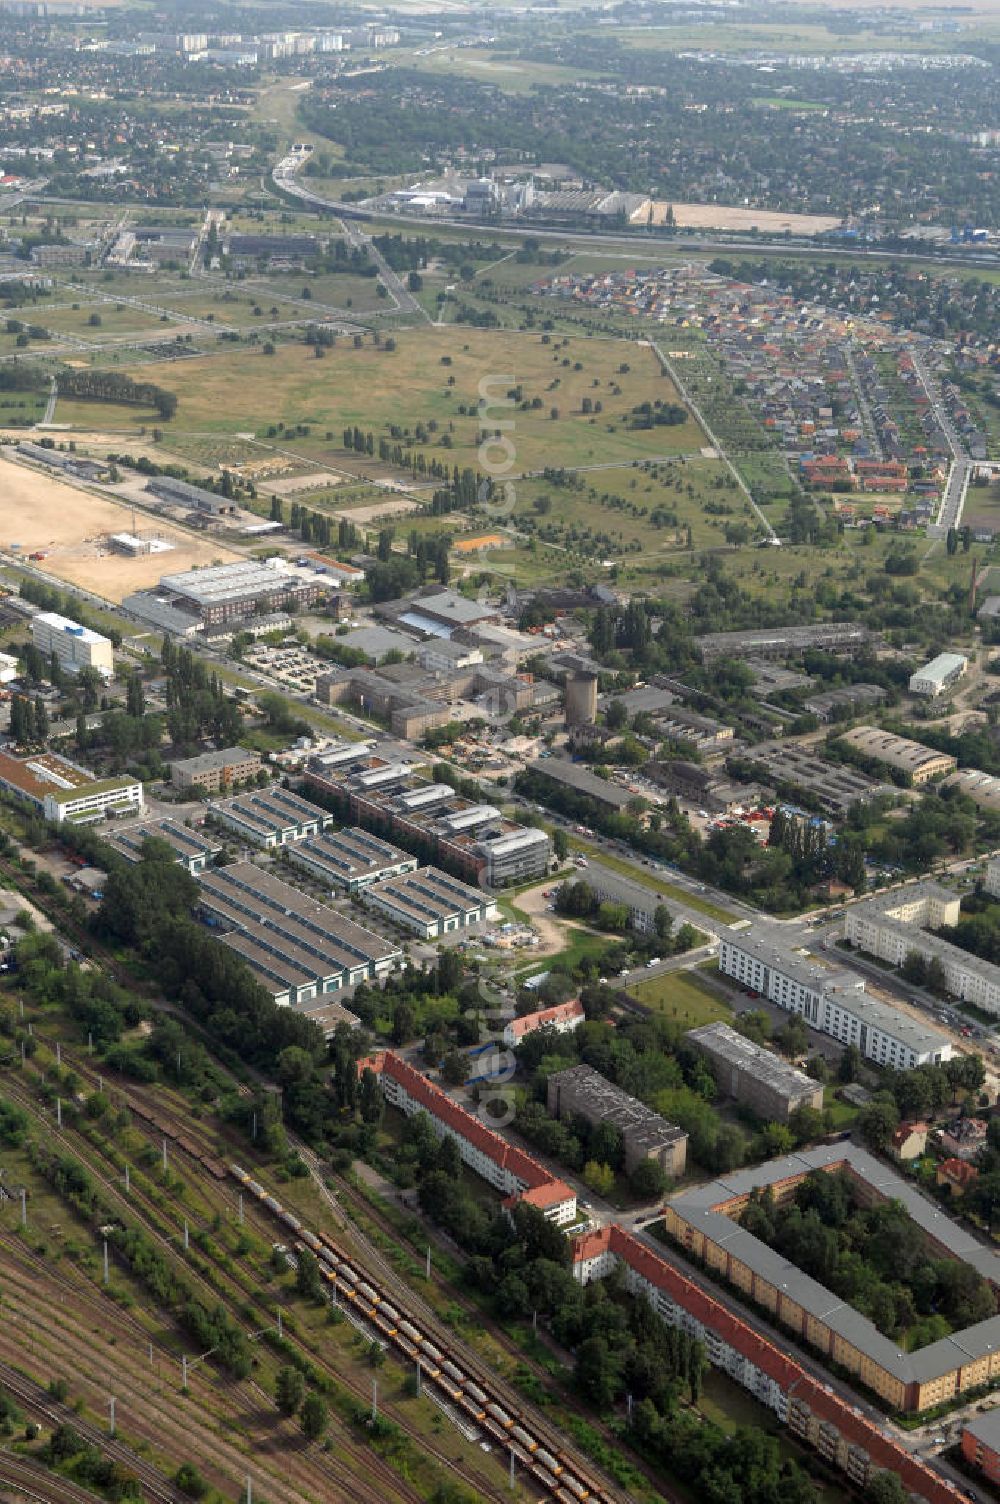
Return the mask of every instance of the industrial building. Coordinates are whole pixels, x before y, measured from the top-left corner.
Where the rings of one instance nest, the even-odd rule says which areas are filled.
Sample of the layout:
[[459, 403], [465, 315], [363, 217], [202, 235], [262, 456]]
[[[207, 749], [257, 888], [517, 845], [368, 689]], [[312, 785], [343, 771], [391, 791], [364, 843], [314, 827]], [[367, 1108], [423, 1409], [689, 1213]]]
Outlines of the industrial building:
[[981, 959], [930, 931], [956, 925], [960, 916], [960, 901], [957, 895], [933, 881], [923, 881], [847, 907], [845, 927], [846, 938], [860, 950], [898, 967], [914, 952], [928, 961], [935, 958], [943, 968], [945, 988], [954, 996], [977, 1006], [995, 1016], [1000, 1016], [1000, 965]]
[[350, 827], [335, 831], [328, 829], [291, 849], [288, 854], [292, 860], [333, 890], [353, 895], [372, 884], [415, 871], [420, 866], [416, 857], [358, 827]]
[[862, 976], [846, 969], [828, 970], [790, 942], [786, 933], [777, 926], [755, 926], [736, 933], [727, 932], [720, 938], [719, 971], [739, 984], [752, 997], [763, 997], [787, 1011], [801, 1015], [809, 1026], [838, 1040], [842, 1046], [855, 1045], [864, 1057], [889, 1068], [904, 1069], [947, 1061], [954, 1054], [950, 1040], [910, 1015], [868, 996]]
[[804, 701], [803, 709], [823, 723], [829, 723], [882, 705], [887, 699], [886, 691], [878, 685], [863, 683], [854, 683], [817, 694]]
[[932, 1504], [965, 1504], [966, 1495], [895, 1438], [891, 1429], [870, 1419], [850, 1397], [818, 1379], [788, 1352], [787, 1345], [712, 1293], [709, 1288], [660, 1255], [642, 1236], [613, 1223], [575, 1239], [572, 1256], [573, 1275], [582, 1285], [621, 1270], [625, 1289], [636, 1298], [644, 1299], [663, 1323], [701, 1341], [710, 1364], [768, 1408], [799, 1442], [817, 1452], [826, 1464], [842, 1471], [860, 1494], [880, 1471], [898, 1475], [908, 1496]]
[[619, 784], [603, 779], [582, 764], [572, 762], [565, 758], [553, 756], [545, 759], [538, 759], [528, 764], [528, 771], [542, 775], [560, 785], [606, 806], [618, 812], [624, 812], [635, 799], [635, 795]]
[[154, 840], [166, 843], [173, 850], [176, 863], [182, 866], [193, 876], [200, 875], [221, 853], [222, 848], [219, 843], [208, 838], [201, 832], [172, 819], [166, 818], [118, 829], [109, 836], [109, 844], [128, 861], [137, 862], [141, 859], [146, 841]]
[[90, 483], [107, 483], [111, 477], [111, 468], [106, 462], [96, 461], [71, 451], [62, 451], [26, 440], [18, 442], [17, 451], [22, 457], [79, 480]]
[[1000, 777], [974, 769], [967, 768], [958, 770], [944, 780], [944, 787], [955, 788], [971, 799], [978, 808], [987, 810], [1000, 811]]
[[941, 653], [911, 676], [909, 682], [910, 693], [933, 699], [943, 693], [963, 677], [968, 667], [968, 659], [963, 655], [955, 653]]
[[[320, 702], [331, 705], [356, 704], [366, 714], [387, 721], [393, 735], [411, 741], [455, 719], [455, 704], [465, 700], [495, 719], [540, 705], [555, 694], [552, 686], [531, 676], [520, 676], [482, 662], [442, 672], [406, 662], [371, 668], [359, 667], [335, 670], [317, 677], [315, 691]], [[378, 658], [407, 644], [407, 640], [390, 629], [375, 627], [348, 634], [339, 640], [350, 647], [354, 642]]]
[[197, 789], [205, 793], [214, 793], [239, 785], [256, 781], [262, 770], [262, 760], [258, 752], [240, 747], [229, 747], [169, 763], [171, 782], [179, 789]]
[[236, 515], [239, 509], [237, 502], [233, 499], [191, 484], [183, 480], [168, 476], [155, 476], [147, 481], [145, 490], [153, 496], [172, 505], [181, 506], [192, 512], [203, 512], [216, 517]]
[[716, 770], [682, 759], [672, 759], [667, 761], [649, 763], [645, 770], [648, 776], [666, 791], [713, 815], [727, 814], [773, 803], [774, 791], [755, 783], [737, 783], [729, 780]]
[[578, 998], [522, 1015], [507, 1021], [502, 1034], [503, 1043], [509, 1048], [515, 1048], [530, 1034], [540, 1029], [549, 1029], [558, 1034], [572, 1032], [585, 1021], [585, 1012]]
[[867, 802], [885, 793], [895, 793], [894, 789], [872, 779], [853, 768], [830, 763], [814, 752], [793, 743], [772, 741], [758, 744], [748, 749], [744, 755], [745, 761], [781, 793], [787, 790], [823, 813], [838, 818], [844, 817], [853, 805]]
[[233, 831], [242, 839], [263, 849], [277, 849], [314, 837], [333, 823], [333, 816], [323, 809], [289, 790], [276, 786], [264, 790], [245, 793], [223, 802], [214, 803], [209, 807], [211, 816]]
[[840, 740], [866, 757], [906, 775], [911, 785], [918, 786], [955, 770], [958, 761], [954, 756], [937, 751], [911, 739], [895, 735], [876, 727], [862, 726], [845, 732]]
[[537, 1208], [557, 1226], [565, 1226], [577, 1219], [576, 1193], [524, 1151], [512, 1145], [486, 1125], [482, 1118], [467, 1111], [405, 1060], [389, 1050], [358, 1060], [359, 1074], [368, 1068], [378, 1077], [386, 1101], [408, 1117], [424, 1111], [438, 1137], [450, 1137], [457, 1145], [463, 1162], [504, 1196], [506, 1206], [520, 1201]]
[[865, 650], [872, 641], [868, 628], [856, 623], [844, 622], [709, 633], [694, 639], [705, 662], [721, 658], [783, 659], [796, 656], [809, 649], [853, 655]]
[[111, 678], [114, 673], [113, 645], [108, 638], [55, 612], [41, 611], [31, 618], [32, 643], [46, 658], [55, 657], [60, 667], [66, 672], [74, 674], [85, 668], [94, 669], [105, 678]]
[[963, 1261], [995, 1286], [1000, 1285], [1000, 1256], [950, 1219], [899, 1174], [850, 1142], [797, 1153], [677, 1194], [666, 1206], [665, 1231], [693, 1257], [768, 1313], [771, 1320], [869, 1388], [893, 1409], [913, 1414], [1000, 1377], [1000, 1315], [992, 1317], [909, 1353], [877, 1330], [874, 1323], [740, 1226], [738, 1220], [752, 1193], [769, 1187], [778, 1203], [790, 1197], [801, 1182], [814, 1171], [846, 1173], [865, 1204], [899, 1201], [920, 1231], [933, 1256]]
[[668, 1177], [677, 1178], [684, 1174], [688, 1136], [681, 1128], [669, 1123], [653, 1110], [612, 1083], [590, 1066], [579, 1065], [551, 1074], [547, 1082], [547, 1109], [552, 1116], [562, 1119], [577, 1115], [589, 1123], [611, 1123], [621, 1131], [626, 1172], [630, 1173], [645, 1159], [655, 1159]]
[[519, 881], [546, 874], [551, 857], [551, 842], [547, 834], [506, 819], [497, 806], [464, 800], [449, 784], [427, 782], [399, 753], [382, 755], [369, 744], [348, 744], [337, 751], [312, 759], [305, 775], [307, 787], [335, 809], [342, 819], [398, 843], [427, 862], [448, 867], [464, 880], [499, 885], [516, 877]]
[[250, 560], [198, 569], [161, 577], [158, 590], [168, 603], [201, 619], [206, 626], [219, 626], [289, 609], [309, 608], [322, 600], [330, 591], [332, 581], [315, 570], [291, 565], [282, 556], [260, 561]]
[[768, 1121], [787, 1122], [792, 1113], [802, 1106], [822, 1110], [824, 1094], [822, 1085], [782, 1059], [775, 1053], [753, 1042], [723, 1022], [716, 1022], [689, 1031], [685, 1037], [706, 1058], [721, 1092], [748, 1107], [758, 1116]]
[[0, 751], [0, 785], [13, 794], [28, 801], [43, 813], [45, 819], [57, 824], [88, 824], [105, 818], [141, 815], [145, 807], [142, 782], [127, 775], [98, 779], [89, 771], [52, 752], [40, 753], [21, 760]]
[[495, 900], [488, 893], [470, 887], [436, 868], [426, 867], [367, 887], [362, 891], [363, 902], [397, 925], [412, 931], [425, 940], [436, 939], [497, 918], [499, 912]]
[[279, 1005], [299, 1006], [364, 981], [376, 981], [391, 972], [402, 960], [401, 950], [383, 937], [373, 933], [249, 862], [205, 870], [199, 880], [199, 907], [209, 923], [223, 930], [222, 940], [248, 964]]

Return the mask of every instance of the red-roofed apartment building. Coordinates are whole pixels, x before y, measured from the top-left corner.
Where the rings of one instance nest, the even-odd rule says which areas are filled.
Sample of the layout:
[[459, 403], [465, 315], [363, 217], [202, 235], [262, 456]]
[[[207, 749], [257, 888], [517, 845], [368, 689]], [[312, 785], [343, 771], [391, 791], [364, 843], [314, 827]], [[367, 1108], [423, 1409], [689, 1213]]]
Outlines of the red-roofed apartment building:
[[930, 1504], [964, 1504], [967, 1496], [866, 1418], [857, 1407], [811, 1375], [764, 1335], [626, 1230], [614, 1223], [574, 1240], [573, 1273], [582, 1284], [605, 1276], [620, 1265], [624, 1268], [626, 1286], [633, 1295], [644, 1296], [664, 1323], [683, 1329], [704, 1343], [708, 1360], [749, 1391], [780, 1418], [796, 1436], [845, 1473], [860, 1490], [878, 1470], [897, 1473], [908, 1493]]
[[551, 1028], [560, 1033], [569, 1032], [575, 1029], [584, 1021], [585, 1015], [582, 1004], [576, 999], [542, 1009], [510, 1020], [503, 1031], [503, 1043], [510, 1048], [518, 1046], [527, 1035], [541, 1028]]
[[576, 1193], [525, 1152], [512, 1145], [461, 1106], [396, 1053], [380, 1052], [358, 1060], [359, 1074], [368, 1067], [379, 1077], [385, 1100], [409, 1117], [425, 1110], [438, 1136], [454, 1138], [464, 1163], [507, 1197], [507, 1204], [520, 1200], [541, 1209], [549, 1220], [562, 1227], [574, 1221], [577, 1214]]

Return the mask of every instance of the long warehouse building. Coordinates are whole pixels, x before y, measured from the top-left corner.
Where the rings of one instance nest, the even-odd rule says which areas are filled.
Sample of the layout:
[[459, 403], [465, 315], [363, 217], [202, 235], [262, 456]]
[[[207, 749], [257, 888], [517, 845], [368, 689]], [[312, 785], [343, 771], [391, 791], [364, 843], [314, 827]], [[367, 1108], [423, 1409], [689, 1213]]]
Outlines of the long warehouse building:
[[800, 1014], [809, 1026], [838, 1040], [845, 1047], [854, 1043], [865, 1058], [894, 1069], [910, 1069], [923, 1064], [945, 1062], [953, 1056], [951, 1041], [910, 1015], [868, 996], [862, 976], [846, 969], [831, 971], [792, 946], [780, 928], [761, 926], [721, 936], [718, 969], [752, 995], [764, 997], [789, 1012]]
[[333, 891], [354, 895], [373, 884], [416, 871], [419, 865], [417, 858], [359, 827], [348, 827], [335, 831], [327, 829], [322, 833], [290, 849], [288, 855], [293, 862], [303, 868]]
[[402, 963], [401, 949], [324, 905], [319, 905], [298, 890], [248, 862], [205, 871], [199, 881], [199, 905], [208, 922], [225, 931], [220, 938], [247, 962], [280, 1005], [298, 1006], [365, 981], [377, 981]]
[[366, 888], [361, 895], [364, 902], [380, 912], [386, 918], [427, 940], [458, 932], [473, 925], [497, 919], [499, 912], [495, 899], [483, 890], [472, 888], [434, 867], [426, 867]]
[[314, 837], [334, 823], [333, 815], [290, 790], [275, 786], [265, 790], [246, 793], [209, 806], [210, 815], [248, 842], [263, 849], [277, 849]]

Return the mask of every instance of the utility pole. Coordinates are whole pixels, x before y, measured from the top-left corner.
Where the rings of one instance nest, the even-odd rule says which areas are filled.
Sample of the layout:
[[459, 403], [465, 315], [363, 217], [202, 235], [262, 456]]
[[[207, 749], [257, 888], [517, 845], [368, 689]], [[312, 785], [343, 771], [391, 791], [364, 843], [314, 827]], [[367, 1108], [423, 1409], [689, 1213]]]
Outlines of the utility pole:
[[416, 1363], [416, 1391], [418, 1398], [421, 1394], [421, 1368], [419, 1358]]
[[244, 1225], [244, 1208], [243, 1193], [240, 1191], [238, 1199], [238, 1219], [240, 1227]]
[[21, 1225], [26, 1228], [27, 1225], [26, 1190], [23, 1186], [20, 1191], [21, 1205]]
[[167, 1140], [165, 1136], [162, 1141], [162, 1167], [165, 1172], [168, 1167], [168, 1159]]
[[126, 1162], [124, 1169], [124, 1173], [125, 1189], [127, 1193], [130, 1192], [130, 1168], [128, 1163]]
[[282, 1313], [280, 1309], [277, 1312], [277, 1332], [279, 1339], [283, 1339], [283, 1332]]
[[513, 1447], [511, 1445], [509, 1455], [509, 1486], [512, 1492], [515, 1487], [515, 1455]]
[[189, 1251], [189, 1228], [187, 1219], [184, 1219], [183, 1228], [183, 1246], [185, 1251]]
[[372, 1384], [372, 1405], [371, 1420], [373, 1425], [377, 1419], [378, 1412], [377, 1407], [377, 1379], [373, 1377]]
[[56, 1102], [57, 1128], [62, 1129], [62, 1109], [61, 1098], [57, 1097]]
[[182, 1355], [181, 1364], [182, 1362], [182, 1389], [186, 1392], [188, 1387], [187, 1374], [187, 1355]]
[[107, 1238], [103, 1243], [103, 1282], [106, 1287], [109, 1283], [109, 1255]]
[[113, 1438], [116, 1434], [116, 1418], [115, 1411], [116, 1401], [114, 1396], [109, 1397], [110, 1423], [110, 1434]]
[[61, 1044], [58, 1040], [55, 1045], [56, 1057], [56, 1062], [61, 1065]]
[[429, 1282], [431, 1275], [431, 1249], [429, 1244], [426, 1253], [425, 1277]]

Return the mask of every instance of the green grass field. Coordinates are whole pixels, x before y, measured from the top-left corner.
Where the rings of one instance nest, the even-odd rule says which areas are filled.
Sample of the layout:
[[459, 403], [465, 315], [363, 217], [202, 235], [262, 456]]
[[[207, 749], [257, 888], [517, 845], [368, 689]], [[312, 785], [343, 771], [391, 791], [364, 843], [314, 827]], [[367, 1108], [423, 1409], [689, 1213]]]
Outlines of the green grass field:
[[[309, 458], [332, 458], [331, 443], [322, 436], [332, 430], [337, 451], [343, 427], [356, 424], [381, 436], [393, 425], [412, 432], [422, 422], [430, 432], [422, 450], [448, 464], [488, 469], [512, 458], [512, 473], [549, 466], [618, 462], [697, 449], [703, 440], [691, 419], [675, 427], [632, 431], [625, 423], [632, 408], [645, 400], [676, 401], [676, 393], [648, 350], [611, 340], [559, 340], [546, 345], [538, 334], [428, 328], [400, 331], [393, 352], [366, 342], [361, 350], [342, 339], [320, 365], [304, 344], [286, 344], [269, 357], [260, 350], [234, 349], [219, 357], [195, 359], [158, 368], [155, 381], [178, 394], [177, 415], [162, 427], [167, 435], [184, 431], [229, 433], [262, 431], [279, 417], [288, 426], [307, 425], [312, 434], [285, 441]], [[503, 448], [492, 455], [480, 452], [480, 419], [476, 405], [483, 393], [491, 404], [484, 421], [505, 424]], [[148, 413], [122, 408], [105, 411], [105, 423], [135, 429], [152, 421]], [[583, 398], [591, 394], [603, 402], [603, 411], [594, 425], [582, 411]], [[539, 407], [527, 411], [505, 399], [508, 391], [519, 384], [524, 402], [538, 398]]]
[[685, 971], [676, 971], [629, 987], [629, 992], [636, 1000], [656, 1013], [688, 1029], [731, 1018], [732, 1014], [721, 995], [694, 973]]

